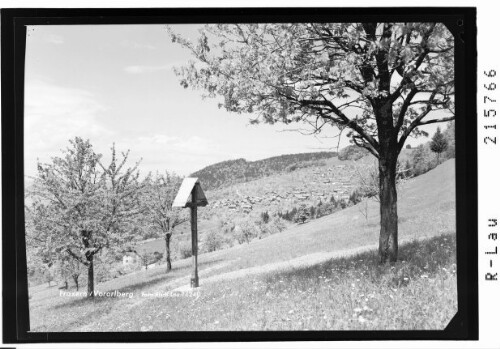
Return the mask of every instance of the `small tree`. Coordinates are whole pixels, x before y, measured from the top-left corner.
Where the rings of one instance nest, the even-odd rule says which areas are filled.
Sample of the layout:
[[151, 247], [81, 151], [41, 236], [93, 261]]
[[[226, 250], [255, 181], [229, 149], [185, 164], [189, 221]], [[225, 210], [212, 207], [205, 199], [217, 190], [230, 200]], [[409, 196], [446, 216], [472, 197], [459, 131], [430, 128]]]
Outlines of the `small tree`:
[[310, 216], [310, 211], [306, 205], [301, 205], [297, 211], [294, 218], [295, 222], [298, 222], [303, 224]]
[[94, 297], [94, 256], [104, 248], [121, 249], [126, 242], [133, 240], [130, 227], [134, 225], [138, 212], [138, 194], [141, 188], [137, 180], [139, 174], [137, 170], [138, 164], [131, 168], [124, 169], [130, 152], [122, 153], [122, 160], [117, 156], [115, 146], [111, 147], [111, 161], [107, 166], [102, 163], [100, 154], [95, 153], [89, 141], [76, 137], [64, 151], [62, 157], [53, 157], [51, 163], [38, 163], [38, 173], [34, 180], [34, 185], [29, 194], [32, 204], [28, 209], [33, 229], [27, 229], [27, 240], [32, 244], [36, 241], [43, 241], [37, 252], [43, 255], [61, 259], [69, 256], [86, 267], [88, 274], [87, 291], [88, 297]]
[[66, 290], [68, 287], [68, 280], [71, 279], [73, 280], [75, 287], [78, 292], [79, 288], [79, 278], [81, 274], [82, 270], [81, 264], [73, 258], [67, 254], [61, 256], [55, 265], [62, 280], [64, 281]]
[[311, 219], [314, 219], [316, 216], [316, 208], [313, 206], [311, 206], [310, 209], [310, 215]]
[[431, 151], [437, 154], [437, 165], [439, 165], [440, 155], [442, 153], [447, 150], [448, 146], [448, 142], [438, 126], [437, 130], [432, 139], [430, 146]]
[[447, 159], [454, 158], [455, 156], [455, 124], [454, 122], [450, 122], [448, 126], [443, 132], [444, 136], [448, 143], [448, 145], [447, 149], [444, 153], [445, 158]]
[[261, 217], [262, 221], [266, 224], [269, 222], [270, 218], [268, 211], [266, 211], [261, 213]]
[[418, 176], [430, 170], [431, 168], [431, 154], [429, 149], [427, 145], [420, 144], [415, 150], [412, 156], [413, 172], [412, 170], [414, 176]]
[[220, 231], [216, 229], [212, 229], [205, 234], [205, 238], [204, 245], [206, 249], [207, 252], [213, 252], [217, 250], [221, 249], [224, 243], [224, 238]]
[[163, 174], [156, 173], [154, 177], [150, 174], [145, 180], [145, 189], [141, 198], [141, 203], [146, 219], [153, 228], [160, 232], [165, 241], [165, 258], [167, 265], [167, 273], [172, 269], [170, 242], [171, 244], [171, 238], [175, 228], [188, 220], [183, 211], [172, 207], [173, 201], [182, 181], [180, 177], [171, 173], [166, 172]]

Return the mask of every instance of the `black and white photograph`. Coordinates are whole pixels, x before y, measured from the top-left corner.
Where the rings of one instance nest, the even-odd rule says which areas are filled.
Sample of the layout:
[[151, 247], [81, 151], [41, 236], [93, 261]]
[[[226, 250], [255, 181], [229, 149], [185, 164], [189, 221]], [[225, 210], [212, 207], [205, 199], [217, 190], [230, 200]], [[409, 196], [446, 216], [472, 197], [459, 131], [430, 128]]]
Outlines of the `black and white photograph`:
[[349, 20], [332, 15], [330, 21], [267, 21], [257, 18], [239, 22], [219, 20], [120, 24], [32, 24], [25, 27], [23, 148], [24, 232], [29, 328], [30, 333], [186, 332], [427, 331], [445, 331], [459, 311], [459, 274], [457, 254], [457, 150], [456, 119], [466, 113], [455, 109], [457, 61], [460, 22], [433, 21], [371, 20]]

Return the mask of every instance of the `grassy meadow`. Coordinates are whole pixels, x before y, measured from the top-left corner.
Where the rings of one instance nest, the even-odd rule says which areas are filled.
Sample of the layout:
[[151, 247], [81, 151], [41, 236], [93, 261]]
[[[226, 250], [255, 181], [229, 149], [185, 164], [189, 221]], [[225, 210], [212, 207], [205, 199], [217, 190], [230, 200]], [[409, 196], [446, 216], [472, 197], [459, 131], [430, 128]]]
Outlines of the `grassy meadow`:
[[[309, 330], [443, 329], [451, 319], [457, 310], [455, 243], [455, 199], [454, 160], [449, 160], [431, 171], [408, 181], [399, 189], [398, 200], [400, 252], [399, 261], [392, 265], [378, 265], [375, 261], [379, 230], [378, 203], [370, 200], [307, 223], [293, 226], [281, 233], [223, 250], [199, 255], [200, 287], [195, 293], [187, 292], [191, 264], [190, 260], [174, 261], [172, 272], [166, 273], [164, 266], [131, 274], [96, 285], [96, 290], [105, 291], [133, 292], [133, 297], [97, 297], [93, 300], [77, 297], [62, 297], [57, 287], [37, 286], [30, 289], [30, 319], [32, 331], [145, 331], [200, 330]], [[141, 294], [174, 291], [169, 297], [146, 297]]]

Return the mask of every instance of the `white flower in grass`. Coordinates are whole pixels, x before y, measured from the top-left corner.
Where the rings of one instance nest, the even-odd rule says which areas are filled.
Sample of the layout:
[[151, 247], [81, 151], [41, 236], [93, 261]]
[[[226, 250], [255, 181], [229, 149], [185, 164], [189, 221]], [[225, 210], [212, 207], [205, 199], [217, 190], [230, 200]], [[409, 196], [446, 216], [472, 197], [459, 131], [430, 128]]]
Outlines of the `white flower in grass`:
[[356, 312], [361, 312], [362, 310], [362, 309], [358, 307], [354, 309], [354, 312], [358, 313]]
[[359, 315], [358, 320], [360, 323], [365, 323], [367, 320], [361, 316], [360, 317]]

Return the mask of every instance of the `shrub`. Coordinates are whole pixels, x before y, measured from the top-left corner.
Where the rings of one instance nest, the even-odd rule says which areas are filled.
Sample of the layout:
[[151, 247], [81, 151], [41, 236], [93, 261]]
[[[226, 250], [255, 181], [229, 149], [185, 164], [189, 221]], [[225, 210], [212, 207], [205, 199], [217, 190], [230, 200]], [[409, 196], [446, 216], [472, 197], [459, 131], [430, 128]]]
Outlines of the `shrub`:
[[266, 224], [261, 221], [257, 221], [255, 225], [256, 231], [256, 235], [260, 240], [263, 236], [264, 237], [271, 234], [271, 232], [267, 224]]
[[192, 255], [192, 249], [191, 242], [189, 241], [183, 241], [179, 243], [179, 255], [181, 259], [185, 259], [191, 257]]
[[336, 208], [339, 203], [337, 200], [334, 205], [332, 202], [327, 202], [317, 207], [316, 213], [316, 217], [319, 218], [332, 213], [335, 212]]
[[252, 239], [258, 235], [258, 231], [256, 226], [251, 222], [247, 221], [243, 221], [240, 225], [235, 228], [235, 236], [239, 244], [241, 244], [245, 242], [249, 243]]
[[284, 231], [287, 227], [287, 225], [283, 219], [279, 217], [275, 217], [270, 223], [270, 224], [272, 231], [276, 230], [276, 232], [280, 232]]
[[306, 205], [301, 205], [297, 211], [294, 217], [294, 221], [298, 223], [303, 223], [310, 218], [310, 211], [307, 207]]
[[423, 145], [419, 145], [416, 149], [413, 154], [413, 174], [416, 176], [423, 174], [432, 169], [435, 162], [432, 161], [432, 157], [429, 148]]
[[110, 268], [109, 273], [110, 278], [116, 278], [126, 274], [130, 272], [131, 271], [129, 267], [122, 265], [124, 264], [118, 264], [118, 263], [114, 265], [114, 266]]
[[311, 206], [310, 209], [310, 218], [312, 219], [316, 218], [316, 208], [313, 206]]
[[262, 222], [266, 223], [267, 224], [269, 222], [270, 216], [268, 212], [266, 211], [261, 213], [261, 218]]
[[356, 190], [352, 192], [349, 197], [349, 202], [353, 204], [351, 205], [355, 205], [361, 201], [362, 201], [363, 194]]
[[204, 246], [206, 251], [208, 252], [212, 252], [221, 249], [224, 243], [224, 236], [217, 230], [211, 230], [206, 233], [205, 237]]

